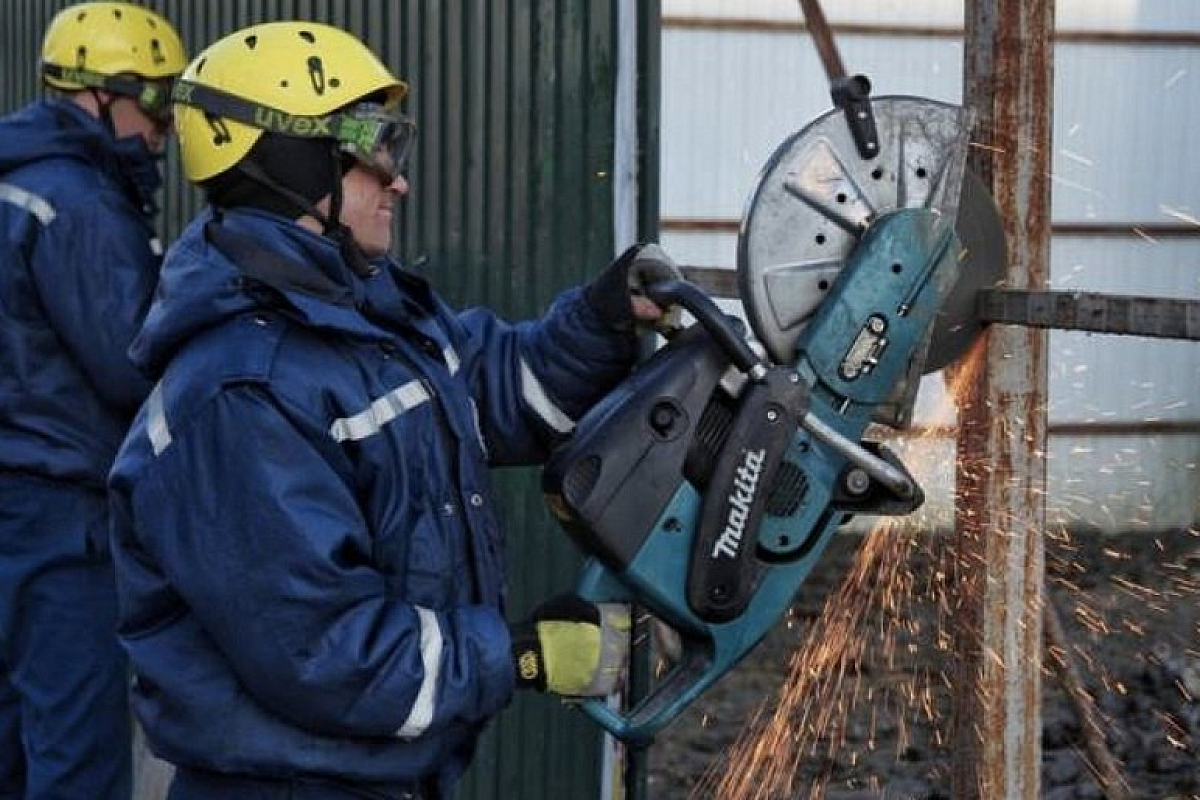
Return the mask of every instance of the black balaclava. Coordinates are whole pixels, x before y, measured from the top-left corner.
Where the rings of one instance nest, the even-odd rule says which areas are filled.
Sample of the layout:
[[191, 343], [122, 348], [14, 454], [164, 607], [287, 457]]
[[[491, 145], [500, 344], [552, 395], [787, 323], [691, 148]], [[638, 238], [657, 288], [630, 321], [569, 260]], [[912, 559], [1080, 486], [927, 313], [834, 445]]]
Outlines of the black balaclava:
[[[330, 140], [294, 137], [264, 132], [244, 158], [257, 166], [281, 186], [299, 195], [312, 205], [333, 192], [335, 176], [331, 163], [333, 157]], [[309, 212], [287, 197], [258, 181], [251, 179], [236, 166], [203, 183], [207, 200], [214, 206], [224, 209], [248, 207], [262, 210], [295, 220]]]
[[[346, 264], [360, 277], [369, 277], [376, 272], [354, 240], [352, 232], [340, 221], [342, 177], [353, 163], [353, 157], [339, 150], [331, 139], [293, 137], [265, 132], [238, 164], [203, 184], [208, 202], [218, 209], [245, 207], [261, 209], [294, 220], [307, 214], [321, 222], [324, 235], [336, 243]], [[315, 203], [327, 196], [331, 196], [331, 207], [327, 216], [316, 210]]]

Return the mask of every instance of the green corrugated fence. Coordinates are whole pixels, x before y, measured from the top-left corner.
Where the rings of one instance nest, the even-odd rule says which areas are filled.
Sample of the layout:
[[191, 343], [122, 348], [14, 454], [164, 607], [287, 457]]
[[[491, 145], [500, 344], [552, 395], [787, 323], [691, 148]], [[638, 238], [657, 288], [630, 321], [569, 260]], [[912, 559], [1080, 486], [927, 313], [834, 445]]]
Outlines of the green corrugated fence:
[[[581, 281], [608, 263], [616, 246], [614, 229], [651, 239], [656, 233], [656, 109], [644, 102], [657, 74], [658, 1], [612, 0], [157, 0], [145, 3], [173, 20], [192, 54], [221, 35], [248, 24], [276, 19], [307, 19], [339, 25], [362, 37], [412, 88], [406, 109], [418, 120], [419, 143], [410, 172], [411, 192], [398, 221], [398, 253], [456, 305], [486, 304], [513, 318], [538, 314], [558, 290]], [[602, 739], [592, 722], [547, 697], [523, 695], [490, 727], [458, 800], [596, 798], [607, 784], [602, 772]], [[541, 597], [567, 588], [579, 557], [544, 511], [535, 470], [511, 470], [497, 476], [509, 531], [511, 616], [520, 617]], [[0, 111], [9, 112], [38, 95], [36, 69], [42, 33], [53, 14], [71, 3], [60, 0], [0, 0]], [[622, 141], [631, 163], [615, 163], [619, 73], [636, 67], [617, 58], [619, 38], [641, 31], [630, 112], [636, 111], [634, 128], [619, 134], [639, 141]], [[166, 156], [162, 232], [168, 244], [197, 209], [198, 195], [182, 181], [174, 149]], [[158, 800], [162, 792], [144, 779], [137, 800]], [[633, 219], [613, 218], [616, 207], [633, 209]]]

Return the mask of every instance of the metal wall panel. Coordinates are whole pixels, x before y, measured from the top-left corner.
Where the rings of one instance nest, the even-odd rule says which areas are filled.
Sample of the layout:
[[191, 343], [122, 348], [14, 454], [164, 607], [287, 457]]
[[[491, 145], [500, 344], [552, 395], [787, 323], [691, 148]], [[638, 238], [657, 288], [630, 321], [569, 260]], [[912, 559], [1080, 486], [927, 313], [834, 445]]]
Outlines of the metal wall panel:
[[[1142, 421], [1184, 423], [1200, 419], [1200, 346], [1193, 342], [1055, 331], [1051, 333], [1055, 355], [1050, 367], [1052, 405], [1049, 411], [1052, 424], [1099, 422], [1129, 426]], [[1059, 289], [1195, 299], [1200, 296], [1200, 241], [1146, 240], [1132, 235], [1091, 241], [1082, 237], [1061, 237], [1054, 245], [1052, 256], [1057, 269], [1051, 288]]]
[[[651, 41], [657, 34], [657, 2], [630, 4], [625, 0], [155, 0], [145, 3], [168, 16], [179, 27], [192, 54], [229, 31], [254, 22], [293, 18], [334, 23], [363, 37], [390, 67], [412, 84], [407, 106], [421, 131], [410, 175], [412, 190], [398, 221], [398, 250], [409, 264], [426, 275], [456, 305], [486, 304], [513, 318], [540, 313], [556, 292], [602, 269], [613, 258], [614, 205], [633, 209], [641, 199], [615, 198], [613, 173], [637, 174], [638, 165], [614, 165], [614, 112], [616, 76], [617, 64], [617, 6], [624, 2]], [[459, 798], [594, 798], [601, 787], [602, 740], [594, 723], [549, 698], [523, 693], [488, 731]], [[511, 571], [510, 616], [519, 618], [541, 597], [568, 588], [579, 558], [543, 508], [536, 472], [511, 469], [499, 476], [500, 495], [506, 507]], [[37, 95], [36, 63], [43, 29], [65, 0], [0, 0], [0, 61], [6, 77], [0, 85], [0, 109], [12, 110]], [[198, 193], [181, 180], [173, 147], [166, 160], [163, 231], [168, 243], [198, 208]], [[652, 234], [657, 218], [643, 208], [637, 221], [622, 220], [625, 233]], [[656, 170], [655, 142], [625, 148], [641, 161]], [[658, 109], [639, 109], [638, 130], [653, 133]], [[642, 77], [639, 94], [652, 90], [654, 76]], [[641, 53], [656, 55], [658, 48], [641, 43]], [[657, 199], [650, 185], [644, 197]]]
[[[1200, 4], [1185, 0], [1058, 0], [1055, 83], [1054, 222], [1061, 227], [1052, 249], [1052, 288], [1189, 298], [1200, 298], [1200, 159], [1191, 140], [1200, 124], [1200, 106], [1190, 100], [1200, 89]], [[664, 246], [684, 264], [731, 268], [736, 265], [737, 222], [762, 165], [779, 142], [830, 107], [827, 80], [795, 0], [763, 0], [734, 4], [713, 0], [664, 0], [661, 207]], [[1191, 343], [1054, 331], [1050, 343], [1049, 511], [1051, 518], [1113, 529], [1124, 526], [1169, 527], [1200, 521], [1200, 348]], [[963, 0], [823, 0], [847, 70], [870, 76], [874, 94], [914, 94], [954, 102], [961, 102]], [[932, 442], [921, 445], [931, 456], [914, 455], [931, 499], [926, 512], [937, 525], [951, 521], [953, 476], [943, 469], [953, 450]], [[929, 424], [953, 422], [941, 375], [924, 381], [916, 419]]]
[[1062, 42], [1056, 46], [1055, 98], [1054, 215], [1055, 222], [1178, 222], [1187, 219], [1200, 228], [1200, 189], [1195, 178], [1197, 166], [1196, 130], [1200, 127], [1200, 105], [1193, 101], [1200, 91], [1200, 18], [1194, 30], [1198, 40], [1188, 43]]
[[[759, 170], [777, 146], [788, 136], [830, 107], [828, 80], [809, 38], [799, 30], [782, 28], [759, 31], [682, 28], [671, 26], [669, 18], [663, 32], [664, 65], [662, 182], [662, 217], [739, 218]], [[956, 103], [961, 99], [961, 41], [932, 37], [894, 39], [846, 34], [837, 39], [847, 71], [866, 73], [873, 83], [873, 95], [915, 94]], [[733, 264], [731, 248], [724, 263]]]

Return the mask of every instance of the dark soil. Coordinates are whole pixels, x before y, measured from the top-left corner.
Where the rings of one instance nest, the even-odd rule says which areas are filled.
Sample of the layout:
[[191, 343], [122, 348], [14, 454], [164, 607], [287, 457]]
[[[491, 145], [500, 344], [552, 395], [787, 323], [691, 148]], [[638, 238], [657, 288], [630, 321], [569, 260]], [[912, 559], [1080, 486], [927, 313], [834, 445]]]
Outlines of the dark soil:
[[[847, 534], [836, 539], [797, 599], [791, 618], [783, 622], [744, 661], [661, 734], [649, 752], [649, 800], [819, 800], [950, 800], [952, 691], [946, 678], [955, 668], [950, 621], [938, 578], [946, 573], [948, 543], [926, 534], [905, 533], [898, 551], [900, 593], [874, 595], [851, 627], [856, 631], [840, 660], [809, 671], [813, 678], [797, 702], [783, 702], [783, 722], [772, 728], [754, 721], [756, 710], [781, 707], [782, 689], [795, 684], [792, 665], [814, 635], [832, 642], [828, 598], [844, 596], [843, 580], [862, 564], [863, 535]], [[1095, 701], [1105, 731], [1103, 738], [1133, 799], [1142, 800], [1200, 800], [1200, 531], [1186, 530], [1157, 534], [1138, 532], [1116, 535], [1084, 533], [1048, 537], [1046, 565], [1049, 595], [1062, 621], [1071, 658]], [[1046, 800], [1103, 800], [1105, 793], [1089, 768], [1078, 705], [1069, 701], [1059, 669], [1047, 658], [1043, 674], [1041, 799]], [[896, 568], [885, 560], [866, 572], [880, 582], [880, 571]], [[782, 728], [783, 739], [768, 738]]]

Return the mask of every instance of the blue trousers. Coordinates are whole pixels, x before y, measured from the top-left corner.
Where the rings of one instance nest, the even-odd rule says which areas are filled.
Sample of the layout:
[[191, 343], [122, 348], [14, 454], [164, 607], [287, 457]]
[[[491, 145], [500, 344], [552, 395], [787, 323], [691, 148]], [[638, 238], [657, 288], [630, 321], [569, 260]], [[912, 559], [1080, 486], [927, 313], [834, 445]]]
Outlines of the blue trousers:
[[129, 800], [131, 793], [130, 714], [127, 699], [127, 666], [116, 639], [116, 590], [107, 548], [107, 515], [104, 494], [27, 476], [0, 472], [0, 800]]

